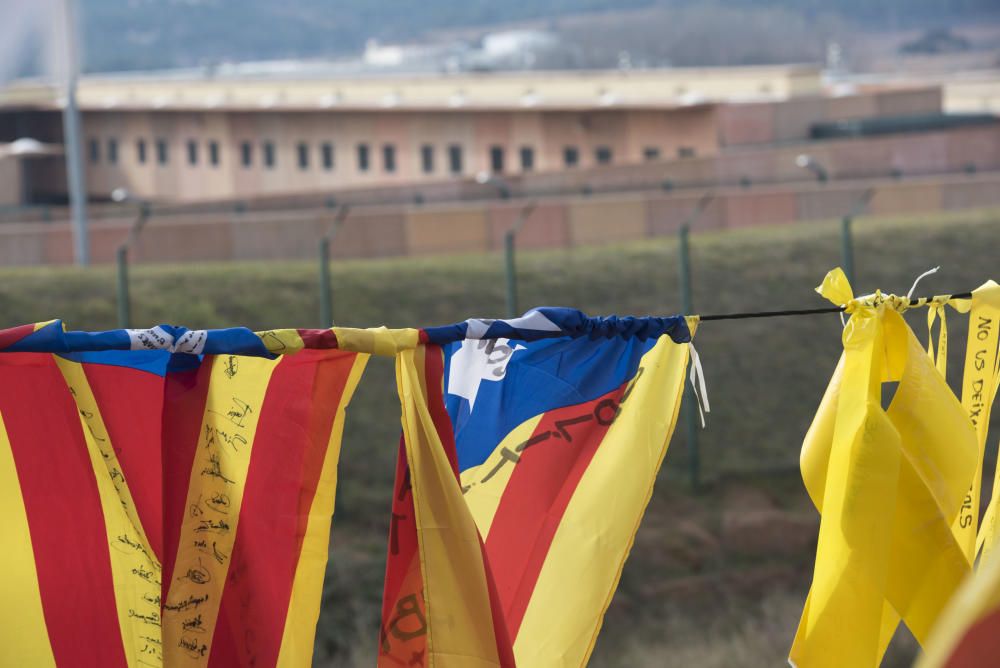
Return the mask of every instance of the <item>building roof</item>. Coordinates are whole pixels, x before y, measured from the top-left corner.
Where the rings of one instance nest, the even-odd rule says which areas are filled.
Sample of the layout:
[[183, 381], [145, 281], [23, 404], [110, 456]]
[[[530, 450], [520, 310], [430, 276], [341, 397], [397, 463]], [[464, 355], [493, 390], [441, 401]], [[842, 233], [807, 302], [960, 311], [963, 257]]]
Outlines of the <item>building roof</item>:
[[[624, 108], [650, 109], [677, 108], [731, 101], [771, 101], [822, 93], [821, 70], [813, 65], [753, 67], [539, 72], [338, 76], [322, 76], [320, 72], [291, 70], [295, 78], [280, 70], [244, 74], [239, 71], [172, 71], [85, 77], [80, 80], [76, 95], [82, 110], [233, 110], [345, 111], [394, 110], [446, 111], [451, 110], [508, 111], [531, 109], [548, 110], [590, 110]], [[59, 108], [61, 104], [56, 89], [39, 82], [20, 81], [0, 91], [0, 107]]]

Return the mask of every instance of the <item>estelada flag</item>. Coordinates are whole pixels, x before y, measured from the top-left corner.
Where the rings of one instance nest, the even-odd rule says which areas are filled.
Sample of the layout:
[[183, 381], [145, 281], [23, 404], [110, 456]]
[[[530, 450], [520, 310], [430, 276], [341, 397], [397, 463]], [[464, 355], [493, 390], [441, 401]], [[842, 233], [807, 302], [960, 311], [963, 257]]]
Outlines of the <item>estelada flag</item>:
[[0, 598], [0, 666], [265, 666], [310, 664], [327, 556], [341, 435], [346, 407], [369, 356], [338, 350], [332, 332], [285, 330], [257, 333], [244, 329], [193, 331], [170, 326], [94, 333], [66, 332], [58, 321], [0, 331]]
[[588, 660], [667, 448], [681, 400], [692, 329], [684, 318], [588, 318], [576, 310], [543, 308], [509, 321], [472, 320], [449, 327], [421, 330], [419, 346], [397, 352], [397, 376], [403, 428], [392, 513], [379, 660], [379, 666], [581, 666]]

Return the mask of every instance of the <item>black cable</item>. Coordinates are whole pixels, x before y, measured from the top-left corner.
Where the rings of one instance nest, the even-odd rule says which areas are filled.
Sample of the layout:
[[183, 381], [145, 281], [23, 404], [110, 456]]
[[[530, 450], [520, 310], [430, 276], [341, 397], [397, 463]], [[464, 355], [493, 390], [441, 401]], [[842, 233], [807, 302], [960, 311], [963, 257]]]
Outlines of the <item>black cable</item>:
[[[728, 320], [758, 318], [836, 313], [846, 311], [844, 306], [833, 306], [821, 308], [772, 311], [748, 312], [699, 316], [700, 321]], [[949, 295], [948, 299], [971, 299], [972, 292], [966, 292]], [[916, 304], [920, 299], [910, 299], [911, 304]]]

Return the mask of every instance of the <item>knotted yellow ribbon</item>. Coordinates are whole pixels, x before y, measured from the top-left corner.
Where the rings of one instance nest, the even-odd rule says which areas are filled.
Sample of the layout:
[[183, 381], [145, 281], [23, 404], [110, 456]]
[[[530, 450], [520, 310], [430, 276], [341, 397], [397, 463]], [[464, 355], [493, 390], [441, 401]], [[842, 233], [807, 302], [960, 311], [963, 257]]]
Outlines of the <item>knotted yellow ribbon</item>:
[[[843, 332], [844, 352], [804, 442], [800, 462], [805, 487], [822, 516], [813, 581], [789, 659], [796, 666], [877, 666], [901, 618], [922, 643], [939, 613], [971, 566], [952, 528], [977, 467], [975, 437], [969, 418], [901, 316], [902, 311], [935, 300], [913, 300], [878, 293], [857, 299], [840, 269], [829, 273], [817, 291], [852, 315]], [[881, 405], [884, 382], [899, 383], [888, 410]]]

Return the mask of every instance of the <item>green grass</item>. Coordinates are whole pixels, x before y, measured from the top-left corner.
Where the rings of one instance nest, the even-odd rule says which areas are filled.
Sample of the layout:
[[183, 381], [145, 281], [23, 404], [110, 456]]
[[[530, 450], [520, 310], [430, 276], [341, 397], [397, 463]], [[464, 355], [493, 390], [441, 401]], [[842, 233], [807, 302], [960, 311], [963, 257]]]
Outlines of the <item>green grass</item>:
[[[651, 602], [641, 593], [681, 574], [689, 566], [664, 559], [656, 541], [666, 518], [686, 507], [712, 531], [721, 507], [718, 493], [734, 475], [774, 491], [782, 506], [808, 508], [794, 472], [801, 440], [839, 356], [841, 325], [837, 315], [820, 316], [703, 323], [695, 340], [705, 368], [713, 411], [699, 439], [707, 492], [692, 501], [686, 494], [686, 449], [681, 430], [668, 454], [661, 483], [648, 514], [596, 655], [608, 666], [613, 647], [616, 656], [643, 656], [657, 623], [672, 615], [662, 602]], [[391, 360], [374, 358], [349, 410], [342, 459], [330, 570], [317, 655], [340, 665], [372, 655], [378, 614], [392, 473], [399, 427]], [[135, 326], [165, 322], [201, 328], [243, 325], [256, 328], [317, 326], [318, 310], [316, 267], [311, 263], [223, 263], [132, 267]], [[692, 238], [695, 308], [704, 313], [826, 306], [812, 288], [840, 261], [839, 226], [833, 221], [697, 235]], [[471, 317], [505, 316], [502, 258], [495, 254], [436, 258], [338, 262], [332, 267], [336, 323], [347, 326], [419, 326], [443, 324]], [[916, 275], [937, 264], [943, 269], [922, 282], [919, 295], [971, 290], [989, 278], [1000, 278], [1000, 209], [900, 219], [861, 219], [855, 225], [857, 293], [881, 289], [904, 294]], [[679, 309], [675, 240], [659, 239], [614, 246], [519, 254], [521, 304], [574, 306], [592, 314], [673, 314]], [[114, 268], [100, 267], [85, 271], [69, 268], [0, 269], [0, 327], [60, 317], [73, 329], [115, 328]], [[949, 318], [953, 380], [957, 384], [965, 340], [965, 318]], [[793, 589], [798, 592], [807, 575], [810, 555], [802, 555]], [[743, 566], [714, 558], [704, 568], [720, 572]], [[922, 341], [926, 334], [922, 312], [911, 320]]]

